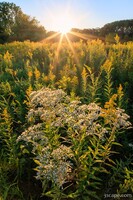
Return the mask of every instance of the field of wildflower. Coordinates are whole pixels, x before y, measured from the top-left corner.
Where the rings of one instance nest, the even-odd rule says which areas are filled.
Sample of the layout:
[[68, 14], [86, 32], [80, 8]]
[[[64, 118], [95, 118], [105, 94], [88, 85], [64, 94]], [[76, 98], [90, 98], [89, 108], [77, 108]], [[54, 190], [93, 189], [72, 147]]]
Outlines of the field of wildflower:
[[133, 106], [133, 42], [121, 43], [116, 39], [116, 44], [106, 44], [99, 40], [85, 41], [56, 43], [45, 42], [35, 43], [27, 41], [23, 42], [16, 42], [0, 45], [0, 153], [0, 200], [63, 200], [82, 200], [109, 199], [108, 194], [115, 194], [119, 200], [126, 195], [126, 199], [132, 199], [133, 189], [133, 142], [132, 138]]

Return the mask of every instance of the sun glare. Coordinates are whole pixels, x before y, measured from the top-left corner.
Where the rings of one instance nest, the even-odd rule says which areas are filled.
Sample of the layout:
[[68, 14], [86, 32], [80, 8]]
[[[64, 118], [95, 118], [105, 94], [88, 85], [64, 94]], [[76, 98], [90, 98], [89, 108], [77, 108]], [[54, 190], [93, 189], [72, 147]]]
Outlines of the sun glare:
[[66, 33], [70, 32], [71, 28], [68, 26], [69, 27], [65, 26], [61, 26], [59, 29], [59, 32], [62, 34], [68, 34]]
[[65, 34], [69, 32], [71, 30], [72, 26], [72, 22], [69, 16], [65, 16], [63, 15], [61, 16], [56, 18], [55, 21], [56, 28], [61, 34]]
[[70, 31], [72, 27], [72, 23], [70, 19], [65, 16], [63, 17], [62, 15], [61, 18], [57, 20], [57, 26], [59, 30], [60, 33], [65, 34], [69, 32], [70, 32]]
[[49, 23], [50, 27], [49, 29], [53, 30], [53, 31], [61, 33], [62, 35], [67, 33], [70, 32], [71, 29], [77, 25], [75, 25], [77, 21], [77, 20], [71, 11], [71, 10], [66, 7], [66, 9], [65, 9], [61, 7], [59, 8], [54, 11], [50, 13], [49, 14]]

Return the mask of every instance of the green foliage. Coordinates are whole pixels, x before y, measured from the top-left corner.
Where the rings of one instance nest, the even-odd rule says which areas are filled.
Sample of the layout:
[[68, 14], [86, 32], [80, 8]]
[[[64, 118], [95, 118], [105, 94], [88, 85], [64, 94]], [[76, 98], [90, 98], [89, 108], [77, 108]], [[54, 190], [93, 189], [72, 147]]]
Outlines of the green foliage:
[[[82, 73], [83, 83], [83, 89], [84, 95], [85, 95], [88, 102], [98, 102], [99, 100], [100, 93], [99, 91], [101, 87], [101, 83], [100, 79], [101, 73], [100, 71], [97, 77], [94, 72], [92, 72], [91, 68], [86, 65], [85, 64], [85, 69], [84, 68]], [[86, 71], [84, 70], [86, 69]], [[88, 78], [88, 82], [87, 80]]]
[[[10, 195], [10, 198], [14, 198], [15, 197], [23, 199], [22, 198], [22, 194], [20, 190], [19, 189], [18, 184], [16, 179], [18, 174], [17, 175], [18, 167], [18, 159], [17, 152], [16, 137], [17, 136], [13, 135], [13, 124], [11, 115], [9, 113], [7, 103], [5, 99], [4, 98], [4, 102], [2, 102], [0, 106], [3, 106], [5, 102], [5, 107], [3, 111], [0, 116], [0, 139], [1, 143], [0, 158], [0, 196], [2, 200], [6, 200]], [[10, 180], [12, 176], [14, 177], [13, 180]], [[14, 176], [15, 174], [15, 178]]]
[[125, 168], [124, 172], [125, 170], [125, 178], [123, 184], [120, 184], [118, 192], [118, 193], [122, 194], [120, 193], [125, 193], [129, 192], [133, 193], [133, 170], [128, 170], [130, 169]]
[[[113, 45], [107, 45], [99, 40], [84, 42], [83, 41], [72, 43], [73, 49], [65, 42], [59, 48], [57, 43], [52, 44], [50, 43], [16, 42], [3, 45], [0, 45], [0, 147], [0, 174], [1, 178], [0, 187], [0, 192], [1, 198], [9, 198], [9, 196], [15, 199], [38, 199], [42, 192], [46, 194], [49, 198], [66, 199], [96, 199], [98, 197], [102, 200], [105, 186], [110, 184], [112, 188], [121, 192], [127, 182], [130, 189], [131, 182], [127, 180], [125, 168], [132, 177], [131, 162], [126, 162], [124, 157], [131, 157], [132, 153], [132, 130], [123, 131], [122, 126], [128, 118], [123, 109], [131, 116], [132, 122], [133, 104], [133, 99], [132, 95], [133, 85], [132, 67], [133, 65], [133, 46], [132, 42], [124, 44], [117, 42]], [[45, 109], [48, 113], [43, 113], [42, 105], [47, 102], [48, 104], [54, 100], [54, 95], [47, 101], [49, 95], [52, 91], [47, 90], [46, 99], [43, 98], [43, 89], [40, 95], [40, 88], [47, 87], [54, 89], [63, 89], [66, 93], [62, 92], [62, 101], [58, 93], [56, 103], [49, 106]], [[31, 138], [31, 143], [25, 146], [23, 141], [17, 144], [16, 139], [25, 130], [30, 131], [29, 127], [33, 128], [33, 124], [38, 125], [43, 124], [42, 129], [34, 129], [35, 137], [38, 132], [38, 138]], [[51, 180], [45, 180], [43, 175], [37, 181], [34, 177], [36, 172], [40, 172], [46, 161], [40, 159], [44, 153], [46, 147], [51, 156], [47, 158], [47, 167], [49, 167], [50, 161], [54, 168], [45, 168], [46, 175], [49, 169]], [[65, 180], [60, 187], [54, 181], [54, 172], [59, 175], [61, 168], [63, 166], [64, 174], [59, 181]], [[31, 111], [30, 93], [37, 94], [36, 107]], [[35, 152], [32, 152], [32, 146], [37, 147]], [[92, 126], [88, 129], [88, 123], [92, 122]], [[56, 157], [55, 152], [59, 152], [60, 157]], [[42, 191], [40, 180], [44, 183], [42, 186], [44, 191]], [[25, 189], [23, 185], [30, 186], [29, 191], [26, 186]], [[27, 124], [27, 113], [29, 121]], [[36, 89], [36, 93], [31, 93]], [[96, 106], [101, 104], [101, 108]], [[96, 119], [92, 120], [93, 115]], [[80, 114], [76, 112], [82, 111]], [[47, 141], [47, 145], [43, 143]], [[38, 153], [39, 157], [35, 157]], [[34, 173], [33, 169], [37, 169]], [[67, 94], [71, 95], [68, 98]], [[40, 102], [42, 98], [43, 102]], [[60, 121], [61, 119], [66, 121]], [[113, 128], [117, 125], [117, 128]]]
[[16, 17], [18, 12], [21, 12], [21, 9], [19, 7], [12, 3], [2, 2], [0, 4], [0, 17], [1, 21], [0, 26], [1, 31], [0, 36], [1, 36], [0, 38], [2, 43], [6, 41], [6, 40], [3, 39], [8, 39], [8, 38], [12, 32], [12, 28], [15, 22], [14, 19], [15, 21], [15, 17]]

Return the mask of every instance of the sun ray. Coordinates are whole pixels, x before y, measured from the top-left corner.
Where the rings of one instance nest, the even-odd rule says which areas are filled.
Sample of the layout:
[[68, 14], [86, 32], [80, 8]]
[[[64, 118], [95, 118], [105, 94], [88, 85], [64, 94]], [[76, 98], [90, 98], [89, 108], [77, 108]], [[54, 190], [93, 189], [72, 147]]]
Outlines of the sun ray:
[[70, 48], [73, 54], [77, 65], [81, 65], [80, 64], [77, 54], [76, 56], [76, 53], [74, 49], [71, 41], [70, 42], [68, 35], [67, 37], [67, 33], [65, 36], [69, 45]]
[[56, 58], [58, 59], [59, 54], [62, 42], [63, 38], [63, 35], [61, 34], [58, 46], [57, 45]]
[[88, 34], [84, 34], [72, 31], [70, 31], [70, 34], [72, 34], [76, 36], [85, 40], [91, 40], [89, 39], [93, 40], [91, 39], [97, 39], [99, 37], [92, 35]]
[[72, 31], [70, 31], [70, 35], [71, 34], [75, 36], [83, 39], [88, 40], [88, 37], [80, 33]]
[[58, 32], [62, 34], [66, 34], [68, 32], [74, 27], [75, 27], [75, 24], [77, 24], [77, 14], [76, 16], [72, 9], [70, 4], [68, 3], [70, 2], [66, 2], [63, 6], [63, 4], [57, 5], [57, 3], [53, 4], [52, 8], [49, 10], [47, 10], [47, 16], [49, 16], [49, 24], [47, 25], [47, 29], [52, 30], [56, 32]]
[[57, 48], [54, 58], [53, 63], [54, 66], [56, 66], [57, 62], [58, 64], [60, 50], [62, 43], [63, 38], [63, 34], [61, 34], [59, 42]]
[[52, 40], [52, 39], [57, 38], [58, 34], [59, 35], [61, 34], [58, 32], [55, 33], [47, 37], [43, 40], [41, 42]]
[[104, 38], [100, 36], [97, 36], [89, 34], [85, 34], [73, 31], [70, 31], [69, 33], [75, 36], [85, 40], [92, 40], [99, 39], [104, 40]]

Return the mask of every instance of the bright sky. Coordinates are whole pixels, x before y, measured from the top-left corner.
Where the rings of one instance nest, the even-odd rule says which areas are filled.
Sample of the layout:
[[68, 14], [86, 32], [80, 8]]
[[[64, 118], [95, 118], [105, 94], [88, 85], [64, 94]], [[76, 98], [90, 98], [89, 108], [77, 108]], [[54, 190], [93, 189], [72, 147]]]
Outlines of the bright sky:
[[42, 25], [47, 29], [45, 30], [52, 30], [56, 31], [60, 30], [60, 26], [64, 26], [64, 28], [78, 28], [82, 29], [87, 28], [95, 28], [104, 26], [104, 24], [115, 21], [126, 19], [133, 19], [133, 0], [4, 0], [0, 0], [0, 2], [10, 2], [15, 3], [18, 7], [19, 5], [24, 13], [36, 18], [40, 23]]

